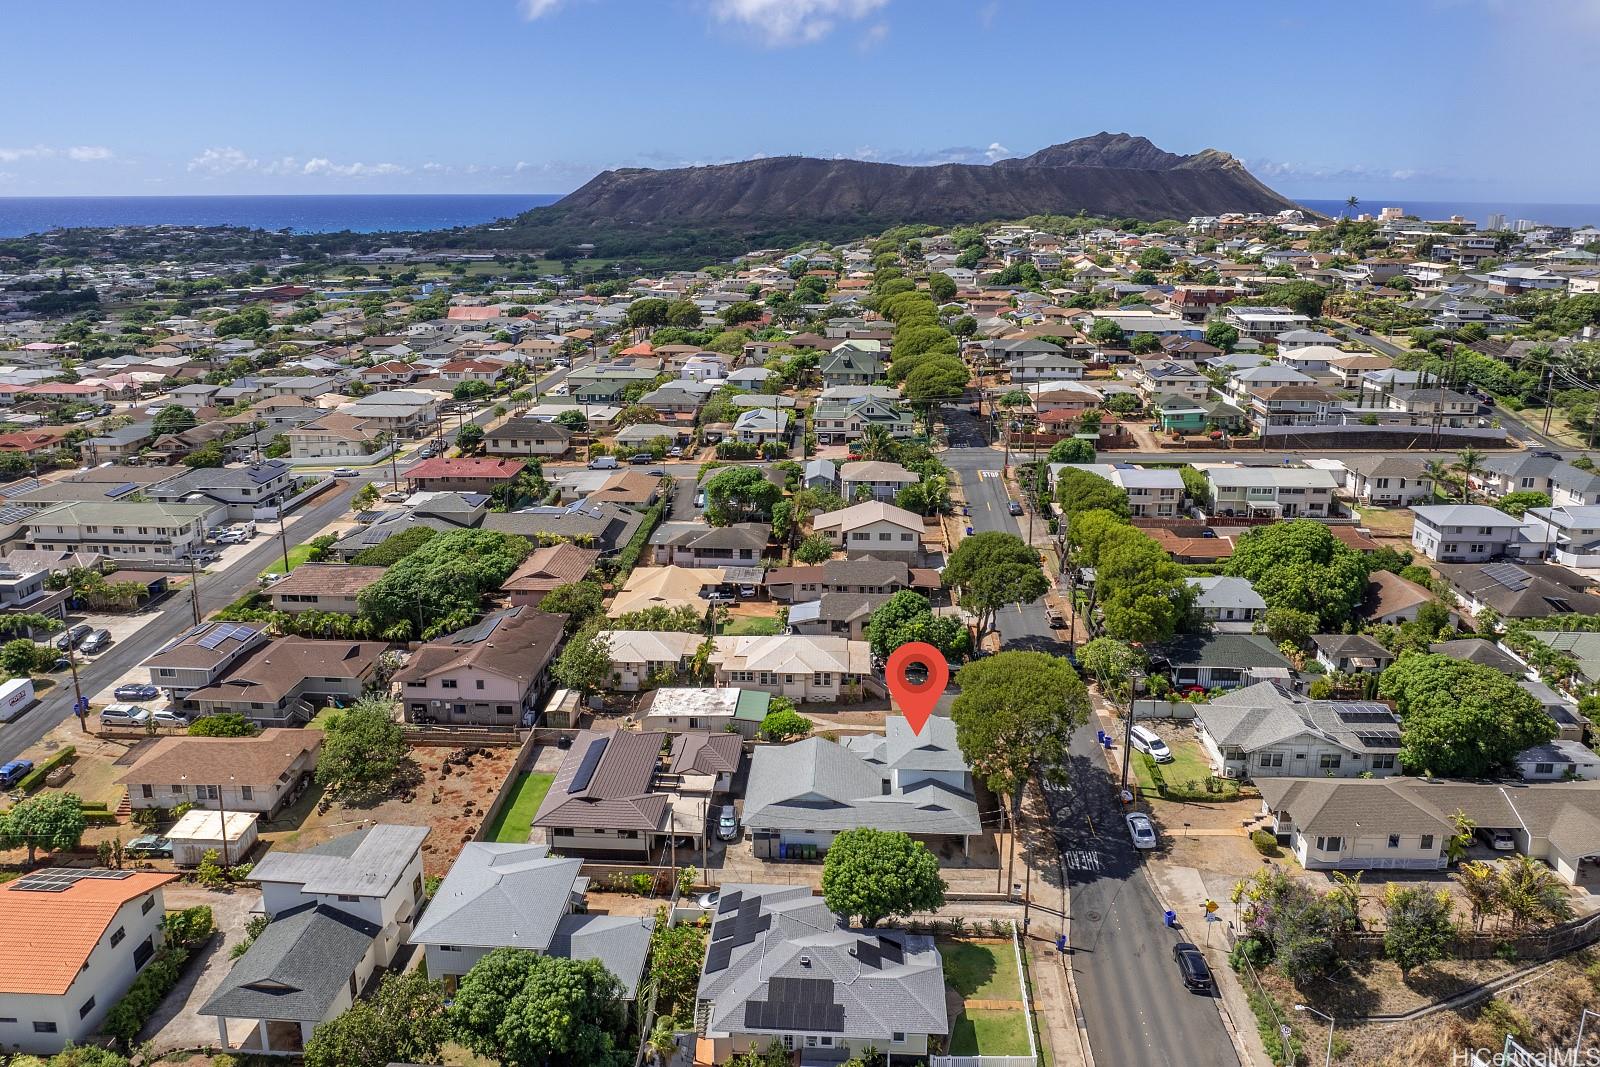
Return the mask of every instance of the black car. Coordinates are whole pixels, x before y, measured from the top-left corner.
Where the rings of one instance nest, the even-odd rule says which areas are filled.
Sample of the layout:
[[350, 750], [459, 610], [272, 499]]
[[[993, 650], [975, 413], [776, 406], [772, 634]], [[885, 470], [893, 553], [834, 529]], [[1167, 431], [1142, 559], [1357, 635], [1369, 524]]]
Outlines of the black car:
[[1213, 976], [1203, 955], [1197, 946], [1188, 942], [1179, 942], [1173, 946], [1173, 957], [1178, 966], [1185, 985], [1191, 991], [1210, 992], [1213, 987]]
[[130, 701], [134, 702], [157, 699], [161, 694], [160, 689], [155, 686], [141, 683], [131, 683], [119, 686], [114, 691], [114, 698], [119, 701]]
[[56, 639], [55, 646], [58, 650], [65, 651], [76, 648], [93, 632], [93, 627], [87, 624], [81, 623], [70, 627]]
[[640, 453], [632, 455], [629, 459], [629, 463], [633, 465], [644, 465], [649, 464], [655, 461], [654, 455], [650, 453]]
[[1021, 516], [1024, 512], [1022, 505], [1016, 501], [1009, 501], [1007, 505], [1008, 513], [1013, 516]]

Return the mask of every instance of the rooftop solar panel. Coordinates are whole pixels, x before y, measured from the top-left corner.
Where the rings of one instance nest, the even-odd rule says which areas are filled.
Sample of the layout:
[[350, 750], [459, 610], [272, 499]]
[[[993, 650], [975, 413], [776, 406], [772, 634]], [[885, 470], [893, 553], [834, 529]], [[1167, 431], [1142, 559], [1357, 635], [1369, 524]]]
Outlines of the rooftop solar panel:
[[105, 496], [112, 499], [116, 499], [140, 488], [137, 483], [129, 482], [124, 482], [106, 491]]
[[609, 738], [601, 737], [591, 740], [582, 758], [578, 769], [567, 789], [568, 794], [581, 792], [587, 788], [606, 749]]

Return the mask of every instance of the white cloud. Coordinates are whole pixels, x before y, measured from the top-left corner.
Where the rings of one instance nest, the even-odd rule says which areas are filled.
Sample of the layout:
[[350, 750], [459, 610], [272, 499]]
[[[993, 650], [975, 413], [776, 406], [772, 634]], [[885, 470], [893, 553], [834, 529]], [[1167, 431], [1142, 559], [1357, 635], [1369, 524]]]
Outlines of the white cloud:
[[208, 148], [188, 161], [186, 168], [189, 172], [213, 176], [218, 176], [244, 170], [253, 170], [259, 166], [259, 161], [249, 156], [240, 149], [231, 146]]
[[991, 162], [1001, 159], [1011, 157], [1013, 154], [1011, 150], [998, 142], [992, 142], [984, 152], [987, 159]]
[[828, 36], [841, 21], [859, 21], [886, 7], [890, 0], [710, 0], [710, 10], [717, 20], [752, 32], [765, 46], [776, 47], [814, 43]]
[[28, 160], [63, 158], [76, 162], [92, 162], [109, 160], [115, 157], [112, 150], [103, 146], [84, 145], [80, 146], [57, 147], [42, 145], [10, 148], [0, 147], [0, 162], [7, 163]]
[[410, 173], [410, 169], [395, 163], [384, 162], [372, 164], [357, 162], [345, 164], [335, 163], [326, 158], [319, 157], [308, 160], [300, 169], [300, 173], [307, 175], [327, 175], [352, 178], [406, 174]]
[[519, 6], [524, 18], [531, 21], [541, 18], [554, 12], [562, 6], [564, 0], [519, 0]]
[[1378, 166], [1360, 163], [1334, 165], [1321, 163], [1256, 159], [1246, 161], [1247, 170], [1263, 180], [1306, 180], [1319, 181], [1340, 180], [1356, 182], [1404, 182], [1425, 181], [1431, 183], [1469, 181], [1461, 175], [1413, 167]]

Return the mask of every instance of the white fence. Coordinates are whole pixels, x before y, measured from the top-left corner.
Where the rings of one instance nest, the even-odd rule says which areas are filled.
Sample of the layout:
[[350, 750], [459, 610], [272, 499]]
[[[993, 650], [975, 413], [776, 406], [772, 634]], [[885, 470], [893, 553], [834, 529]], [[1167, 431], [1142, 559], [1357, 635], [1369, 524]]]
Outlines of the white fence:
[[1197, 713], [1193, 704], [1183, 701], [1175, 701], [1148, 699], [1138, 699], [1133, 702], [1134, 719], [1160, 719], [1193, 720]]
[[1031, 995], [1027, 975], [1026, 962], [1023, 957], [1017, 925], [1012, 922], [1012, 944], [1018, 975], [1030, 1052], [1026, 1055], [975, 1055], [971, 1056], [933, 1055], [928, 1056], [930, 1067], [1036, 1067], [1039, 1062], [1039, 1054], [1036, 1042]]

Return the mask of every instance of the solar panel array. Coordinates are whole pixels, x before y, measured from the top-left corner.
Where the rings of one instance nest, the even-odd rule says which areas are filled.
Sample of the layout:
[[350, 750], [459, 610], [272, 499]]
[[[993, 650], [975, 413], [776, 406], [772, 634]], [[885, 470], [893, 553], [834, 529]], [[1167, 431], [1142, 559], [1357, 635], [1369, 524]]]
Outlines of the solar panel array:
[[609, 738], [600, 737], [591, 740], [582, 758], [579, 767], [567, 789], [569, 795], [586, 790], [606, 749]]
[[760, 898], [743, 899], [738, 891], [719, 899], [718, 918], [712, 929], [712, 942], [707, 958], [707, 973], [719, 971], [727, 967], [734, 949], [748, 945], [771, 926], [772, 914], [762, 911]]
[[1335, 713], [1341, 722], [1352, 725], [1365, 723], [1382, 724], [1392, 724], [1395, 720], [1395, 714], [1386, 707], [1379, 705], [1357, 705], [1336, 706]]
[[1519, 591], [1526, 589], [1532, 581], [1532, 576], [1525, 570], [1513, 564], [1504, 562], [1486, 564], [1482, 569], [1484, 576], [1510, 590]]
[[1401, 735], [1397, 732], [1371, 731], [1356, 731], [1355, 735], [1367, 749], [1398, 750], [1401, 746]]
[[0, 486], [0, 494], [9, 497], [32, 491], [41, 487], [44, 483], [36, 477], [26, 477]]
[[136, 491], [139, 487], [138, 483], [128, 482], [124, 482], [106, 491], [104, 495], [109, 498], [113, 499], [117, 499], [130, 493]]
[[253, 635], [257, 632], [254, 627], [245, 625], [226, 623], [222, 623], [217, 625], [208, 633], [197, 642], [199, 647], [209, 650], [216, 650], [226, 641], [232, 639], [243, 639]]
[[0, 505], [0, 524], [6, 524], [19, 523], [38, 513], [36, 509], [14, 504]]
[[859, 942], [855, 954], [863, 966], [880, 970], [885, 960], [892, 964], [899, 964], [903, 962], [903, 951], [899, 942], [886, 938], [879, 938], [871, 941], [865, 940]]
[[746, 1003], [745, 1026], [755, 1029], [812, 1032], [843, 1032], [845, 1008], [834, 999], [834, 982], [828, 979], [775, 977], [768, 984], [769, 999], [765, 1001], [750, 1000]]
[[59, 893], [65, 892], [81, 880], [122, 880], [132, 876], [133, 871], [125, 870], [54, 868], [45, 868], [27, 875], [13, 883], [12, 891]]

